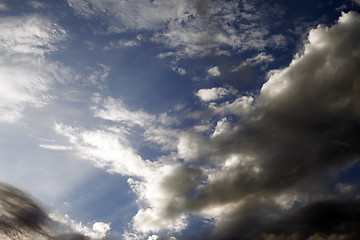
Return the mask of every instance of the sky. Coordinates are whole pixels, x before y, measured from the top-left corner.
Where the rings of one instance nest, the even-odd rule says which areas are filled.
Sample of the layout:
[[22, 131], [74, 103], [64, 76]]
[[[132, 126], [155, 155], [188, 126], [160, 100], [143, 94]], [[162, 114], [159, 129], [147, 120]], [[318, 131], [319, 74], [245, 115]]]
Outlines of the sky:
[[193, 240], [360, 240], [360, 0], [287, 1], [283, 0], [132, 0], [0, 0], [0, 237], [27, 239], [35, 233], [36, 239]]

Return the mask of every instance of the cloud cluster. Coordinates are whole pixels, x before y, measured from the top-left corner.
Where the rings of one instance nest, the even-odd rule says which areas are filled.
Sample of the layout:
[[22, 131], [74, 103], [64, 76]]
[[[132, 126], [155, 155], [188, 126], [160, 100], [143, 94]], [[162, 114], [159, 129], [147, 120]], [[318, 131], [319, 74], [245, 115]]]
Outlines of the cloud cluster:
[[100, 33], [118, 33], [128, 31], [147, 31], [152, 33], [152, 41], [165, 44], [165, 45], [175, 49], [177, 57], [189, 57], [200, 56], [206, 54], [214, 54], [218, 55], [227, 54], [229, 48], [236, 51], [243, 51], [248, 49], [263, 50], [266, 46], [271, 47], [285, 46], [286, 40], [280, 35], [270, 35], [269, 27], [262, 17], [276, 10], [269, 6], [259, 8], [247, 2], [231, 1], [202, 1], [176, 0], [166, 1], [162, 0], [148, 1], [144, 0], [134, 2], [110, 0], [100, 2], [92, 0], [68, 0], [69, 7], [72, 7], [77, 14], [85, 18], [99, 17], [106, 26], [106, 30], [96, 30]]
[[[128, 183], [137, 196], [139, 209], [131, 223], [134, 231], [141, 236], [164, 231], [177, 232], [187, 227], [189, 215], [200, 216], [210, 220], [215, 226], [213, 239], [323, 239], [334, 237], [349, 239], [358, 235], [359, 213], [356, 186], [347, 189], [345, 184], [337, 181], [338, 172], [358, 163], [360, 155], [360, 123], [360, 17], [356, 12], [342, 13], [337, 23], [330, 27], [319, 26], [310, 32], [302, 52], [298, 53], [288, 67], [269, 72], [267, 81], [262, 87], [258, 96], [238, 96], [234, 102], [208, 103], [206, 111], [212, 111], [211, 117], [217, 116], [213, 130], [200, 133], [193, 128], [180, 134], [178, 138], [168, 137], [177, 143], [163, 149], [172, 150], [171, 154], [152, 161], [144, 160], [123, 134], [122, 130], [117, 132], [113, 129], [89, 130], [74, 128], [64, 125], [57, 125], [58, 133], [68, 137], [80, 157], [94, 162], [96, 166], [104, 168], [111, 172], [129, 176]], [[130, 128], [139, 126], [146, 131], [157, 126], [159, 118], [140, 110], [131, 111], [120, 101], [110, 98], [98, 98], [93, 109], [95, 116]], [[88, 1], [74, 1], [70, 3], [80, 14], [95, 14], [97, 3], [89, 7]], [[224, 94], [221, 88], [203, 90], [203, 101], [217, 99]], [[166, 145], [166, 140], [150, 136], [155, 132], [154, 128], [145, 137], [161, 145]], [[269, 57], [260, 55], [248, 62], [270, 61]], [[199, 4], [198, 14], [206, 15], [209, 8]], [[102, 7], [117, 6], [113, 1], [107, 1]], [[118, 18], [123, 19], [120, 10]]]

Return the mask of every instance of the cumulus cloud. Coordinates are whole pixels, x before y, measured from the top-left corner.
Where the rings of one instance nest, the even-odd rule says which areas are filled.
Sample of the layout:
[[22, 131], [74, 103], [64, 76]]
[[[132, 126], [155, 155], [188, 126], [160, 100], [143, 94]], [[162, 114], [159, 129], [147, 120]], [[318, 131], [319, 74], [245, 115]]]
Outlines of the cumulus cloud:
[[230, 88], [223, 88], [221, 87], [215, 88], [216, 87], [209, 89], [201, 89], [197, 91], [196, 96], [197, 96], [204, 102], [212, 101], [220, 99], [224, 97], [229, 94], [236, 94], [237, 92], [237, 90]]
[[[250, 239], [263, 231], [280, 235], [285, 228], [290, 230], [283, 236], [290, 237], [295, 233], [300, 233], [307, 238], [331, 231], [335, 235], [345, 234], [337, 226], [349, 223], [347, 233], [356, 234], [357, 217], [351, 218], [343, 207], [350, 204], [350, 209], [357, 210], [357, 201], [344, 199], [334, 193], [328, 194], [326, 177], [335, 170], [340, 171], [355, 164], [360, 154], [359, 146], [360, 139], [355, 133], [359, 131], [359, 96], [358, 92], [359, 70], [359, 33], [360, 18], [356, 13], [350, 12], [341, 16], [336, 24], [330, 28], [321, 26], [311, 31], [303, 53], [296, 56], [290, 65], [286, 68], [270, 72], [268, 81], [264, 84], [258, 97], [252, 100], [253, 110], [243, 115], [239, 122], [231, 122], [226, 119], [219, 121], [210, 139], [192, 130], [180, 137], [178, 147], [179, 157], [185, 159], [185, 166], [173, 168], [171, 176], [158, 174], [159, 179], [166, 179], [166, 185], [157, 185], [155, 181], [138, 185], [138, 193], [146, 200], [151, 199], [153, 207], [138, 214], [144, 219], [153, 219], [146, 223], [152, 229], [160, 230], [162, 225], [153, 226], [149, 223], [156, 220], [155, 216], [171, 216], [175, 220], [187, 213], [214, 218], [216, 228], [214, 238], [221, 239], [237, 239], [241, 236], [246, 236]], [[155, 192], [166, 193], [168, 198], [159, 200], [165, 206], [157, 207], [156, 198], [140, 193], [156, 186], [162, 186]], [[308, 221], [300, 222], [310, 212], [322, 216], [322, 207], [327, 209], [334, 208], [327, 219], [334, 219], [329, 222], [323, 223], [310, 213]], [[179, 176], [181, 172], [181, 180], [186, 184], [175, 185]], [[316, 218], [320, 225], [309, 221]], [[177, 204], [170, 204], [169, 198]], [[171, 188], [163, 188], [169, 184]], [[317, 213], [314, 209], [320, 209]], [[183, 181], [188, 178], [188, 182]]]
[[209, 75], [216, 77], [221, 76], [220, 70], [219, 70], [218, 66], [215, 66], [211, 68], [207, 71]]
[[[229, 123], [232, 130], [217, 135], [212, 140], [201, 145], [210, 145], [214, 155], [218, 153], [219, 159], [225, 159], [223, 164], [209, 172], [209, 185], [199, 193], [194, 202], [200, 201], [203, 209], [208, 205], [219, 206], [239, 201], [243, 203], [233, 208], [232, 213], [222, 215], [217, 222], [217, 232], [219, 239], [236, 239], [241, 235], [254, 233], [246, 231], [252, 223], [252, 227], [276, 222], [284, 216], [283, 209], [294, 207], [299, 198], [304, 211], [311, 206], [315, 195], [319, 199], [323, 198], [327, 183], [318, 179], [319, 176], [325, 176], [335, 169], [339, 171], [353, 165], [359, 157], [360, 151], [358, 147], [360, 139], [353, 133], [359, 131], [359, 71], [358, 67], [359, 61], [360, 17], [354, 11], [341, 16], [336, 24], [330, 28], [320, 26], [310, 32], [302, 54], [297, 55], [289, 66], [269, 73], [269, 79], [263, 86], [254, 106], [254, 110], [237, 123]], [[294, 229], [293, 232], [301, 231], [309, 237], [317, 232], [328, 231], [328, 225], [322, 229], [314, 223], [314, 227], [310, 232], [300, 229]], [[287, 227], [279, 224], [279, 230], [294, 227], [298, 224], [294, 222]], [[282, 200], [277, 197], [283, 194], [288, 196]], [[314, 203], [319, 207], [326, 202]], [[293, 220], [301, 219], [299, 214]], [[331, 231], [338, 233], [334, 226]], [[200, 144], [197, 140], [192, 145]], [[334, 217], [330, 219], [342, 219]], [[284, 224], [288, 221], [283, 219]], [[314, 180], [317, 184], [313, 185]]]

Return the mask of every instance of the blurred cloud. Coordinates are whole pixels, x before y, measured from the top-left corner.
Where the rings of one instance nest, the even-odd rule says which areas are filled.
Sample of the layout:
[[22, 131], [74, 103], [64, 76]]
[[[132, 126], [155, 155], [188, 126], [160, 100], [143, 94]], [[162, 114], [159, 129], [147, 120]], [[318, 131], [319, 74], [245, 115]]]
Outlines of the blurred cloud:
[[[97, 239], [104, 238], [110, 229], [110, 224], [99, 222], [94, 222], [92, 229], [85, 226], [72, 220], [67, 216], [61, 218], [53, 214], [49, 217], [45, 211], [33, 200], [26, 194], [20, 190], [11, 186], [0, 183], [0, 236], [2, 239], [23, 240], [28, 239], [51, 240], [76, 240]], [[57, 232], [56, 226], [60, 224], [65, 224], [66, 231], [70, 230], [75, 233], [63, 233]]]

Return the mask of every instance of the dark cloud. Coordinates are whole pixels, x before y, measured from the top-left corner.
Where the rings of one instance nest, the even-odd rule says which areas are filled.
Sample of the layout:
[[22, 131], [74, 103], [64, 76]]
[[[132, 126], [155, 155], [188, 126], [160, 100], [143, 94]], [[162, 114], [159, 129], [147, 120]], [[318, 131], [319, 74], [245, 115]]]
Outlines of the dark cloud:
[[0, 183], [0, 238], [3, 239], [22, 240], [29, 239], [68, 240], [88, 240], [89, 238], [83, 235], [75, 233], [62, 234], [58, 235], [55, 232], [55, 226], [61, 224], [51, 220], [38, 204], [22, 191], [14, 187]]
[[334, 234], [341, 235], [349, 235], [348, 239], [356, 239], [360, 239], [360, 199], [330, 199], [332, 200], [327, 200], [316, 202], [304, 207], [297, 211], [288, 215], [282, 219], [273, 226], [269, 227], [269, 231], [276, 233], [286, 233], [297, 232], [302, 234], [303, 238], [311, 236], [319, 232], [326, 235]]
[[21, 191], [13, 187], [6, 185], [0, 184], [0, 233], [12, 239], [21, 239], [35, 234], [46, 235], [45, 229], [47, 224], [49, 220], [47, 216], [43, 210], [29, 197]]

